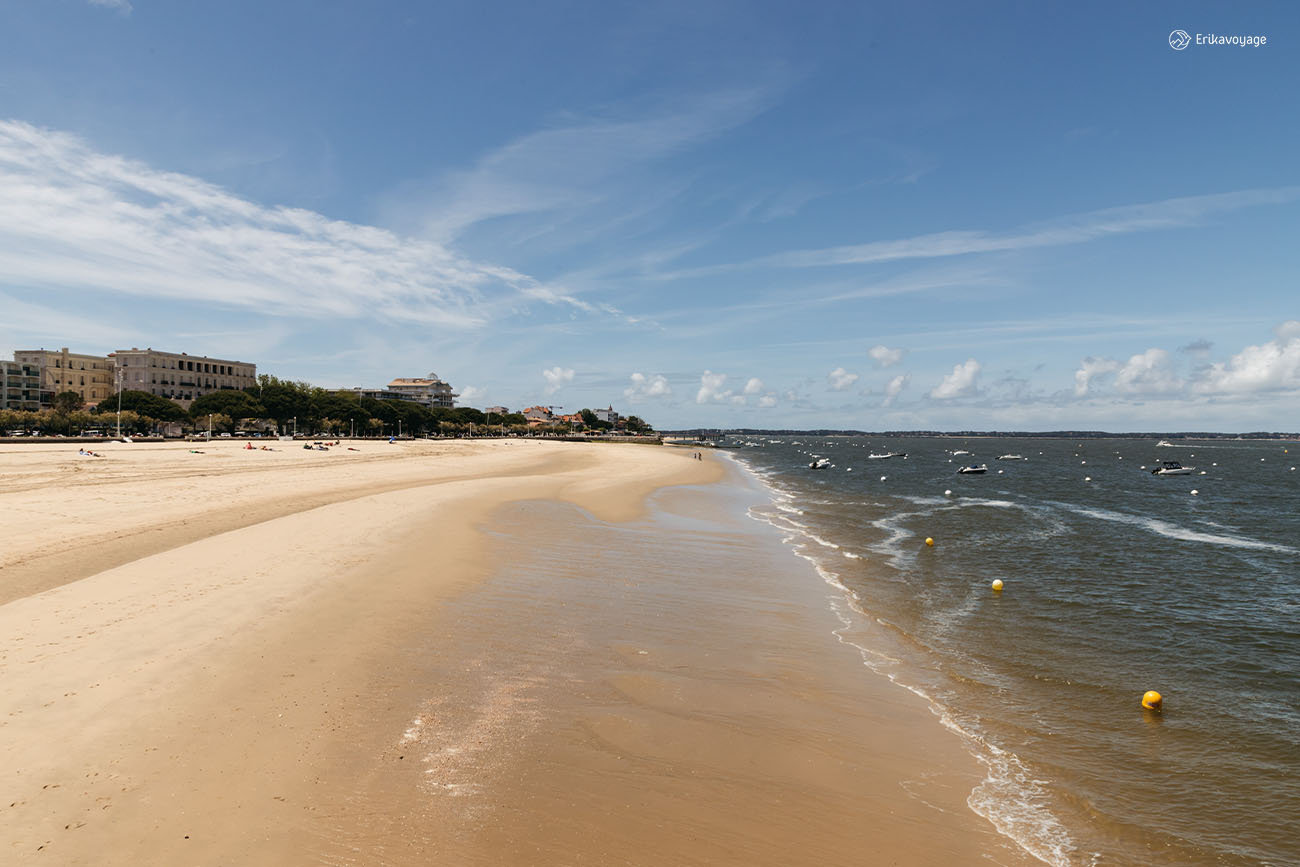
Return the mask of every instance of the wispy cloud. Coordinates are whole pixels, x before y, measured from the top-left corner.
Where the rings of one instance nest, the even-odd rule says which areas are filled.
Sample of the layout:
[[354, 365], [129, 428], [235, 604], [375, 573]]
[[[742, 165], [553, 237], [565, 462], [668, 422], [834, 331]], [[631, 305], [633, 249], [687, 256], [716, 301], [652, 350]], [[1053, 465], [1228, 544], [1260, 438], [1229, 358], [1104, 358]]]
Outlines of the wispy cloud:
[[909, 374], [899, 374], [892, 378], [886, 387], [886, 394], [881, 406], [887, 407], [892, 406], [900, 394], [909, 383], [911, 378]]
[[1300, 198], [1300, 185], [1273, 189], [1260, 189], [1187, 197], [1093, 211], [1026, 226], [1016, 231], [1000, 234], [981, 231], [960, 231], [936, 233], [905, 239], [782, 253], [756, 260], [755, 265], [798, 267], [877, 263], [908, 259], [933, 258], [1083, 243], [1103, 237], [1194, 225], [1211, 215], [1250, 207], [1291, 203]]
[[98, 152], [75, 137], [14, 121], [0, 121], [0, 283], [117, 293], [309, 319], [364, 318], [466, 329], [484, 324], [494, 309], [536, 301], [552, 304], [576, 303], [507, 267], [472, 261], [435, 242], [408, 239], [383, 229], [331, 219], [307, 210], [260, 206], [193, 177], [157, 170], [137, 161]]
[[431, 238], [452, 239], [468, 227], [492, 218], [590, 208], [607, 198], [628, 173], [713, 138], [755, 117], [770, 104], [774, 92], [765, 87], [712, 91], [636, 117], [566, 118], [547, 129], [524, 135], [482, 157], [473, 166], [395, 192], [386, 208], [400, 221], [418, 220]]
[[114, 9], [124, 16], [128, 16], [133, 11], [133, 7], [129, 0], [88, 0], [89, 4], [91, 5]]
[[1268, 189], [1257, 189], [1177, 198], [1086, 212], [1026, 225], [1002, 233], [979, 230], [959, 230], [825, 248], [788, 251], [741, 262], [714, 265], [662, 275], [666, 278], [709, 275], [751, 268], [799, 268], [890, 263], [904, 260], [933, 259], [1078, 244], [1106, 237], [1198, 225], [1213, 215], [1252, 207], [1289, 204], [1300, 199], [1300, 185]]

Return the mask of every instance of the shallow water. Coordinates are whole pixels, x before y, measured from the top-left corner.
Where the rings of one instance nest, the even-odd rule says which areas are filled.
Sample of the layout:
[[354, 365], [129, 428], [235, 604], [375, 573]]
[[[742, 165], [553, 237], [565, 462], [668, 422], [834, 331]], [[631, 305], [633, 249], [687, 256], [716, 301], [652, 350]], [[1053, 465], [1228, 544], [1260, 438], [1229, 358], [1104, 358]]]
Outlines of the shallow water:
[[[1300, 470], [1300, 443], [1230, 441], [1157, 448], [1153, 439], [819, 438], [795, 436], [733, 439], [730, 453], [771, 487], [773, 500], [752, 513], [786, 532], [788, 543], [833, 585], [842, 586], [842, 638], [859, 646], [871, 667], [930, 699], [941, 719], [985, 765], [989, 776], [970, 794], [969, 805], [1039, 858], [1051, 864], [1300, 864]], [[1197, 467], [1190, 476], [1154, 477], [1148, 470], [1165, 459]], [[1138, 702], [1148, 688], [1164, 694], [1164, 713], [1144, 712]], [[958, 466], [986, 463], [985, 475], [958, 475]], [[907, 458], [871, 460], [869, 453], [906, 452]], [[807, 465], [818, 455], [834, 465], [817, 471]], [[1023, 455], [1026, 461], [996, 460], [1008, 452]], [[1006, 584], [1000, 595], [989, 588], [994, 578]]]

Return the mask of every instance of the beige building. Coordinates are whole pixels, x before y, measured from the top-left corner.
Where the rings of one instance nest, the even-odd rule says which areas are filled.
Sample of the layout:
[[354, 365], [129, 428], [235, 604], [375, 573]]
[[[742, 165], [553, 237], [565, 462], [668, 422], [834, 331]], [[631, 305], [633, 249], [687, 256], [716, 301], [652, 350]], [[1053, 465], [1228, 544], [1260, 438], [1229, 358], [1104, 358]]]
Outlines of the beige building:
[[451, 386], [437, 377], [436, 373], [431, 372], [426, 378], [397, 378], [388, 383], [388, 390], [401, 395], [406, 399], [415, 401], [430, 407], [454, 408], [454, 399], [460, 395], [454, 393]]
[[257, 385], [256, 365], [246, 362], [145, 349], [132, 348], [109, 353], [117, 372], [121, 373], [122, 390], [139, 390], [172, 400], [187, 408], [192, 401], [205, 394], [222, 390], [240, 390]]
[[[40, 369], [41, 391], [47, 393], [49, 397], [69, 390], [79, 394], [87, 408], [95, 406], [99, 401], [115, 393], [113, 361], [107, 357], [70, 352], [66, 346], [59, 350], [19, 350], [14, 352], [14, 361], [23, 364], [34, 365]], [[51, 400], [42, 398], [42, 403], [49, 407]]]

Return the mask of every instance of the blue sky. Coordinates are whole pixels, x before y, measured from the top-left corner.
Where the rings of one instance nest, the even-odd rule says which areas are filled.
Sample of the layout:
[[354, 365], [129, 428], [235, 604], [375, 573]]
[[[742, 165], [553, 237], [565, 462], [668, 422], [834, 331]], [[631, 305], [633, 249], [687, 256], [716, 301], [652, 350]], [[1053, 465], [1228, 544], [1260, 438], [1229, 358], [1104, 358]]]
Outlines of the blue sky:
[[[1300, 430], [1300, 119], [1293, 92], [1300, 77], [1300, 8], [1290, 4], [1056, 4], [185, 2], [144, 0], [14, 0], [0, 5], [0, 355], [40, 345], [100, 353], [135, 345], [253, 361], [260, 371], [328, 386], [375, 385], [436, 370], [474, 405], [614, 406], [661, 426], [1173, 430]], [[1268, 37], [1264, 47], [1168, 44], [1171, 30]]]

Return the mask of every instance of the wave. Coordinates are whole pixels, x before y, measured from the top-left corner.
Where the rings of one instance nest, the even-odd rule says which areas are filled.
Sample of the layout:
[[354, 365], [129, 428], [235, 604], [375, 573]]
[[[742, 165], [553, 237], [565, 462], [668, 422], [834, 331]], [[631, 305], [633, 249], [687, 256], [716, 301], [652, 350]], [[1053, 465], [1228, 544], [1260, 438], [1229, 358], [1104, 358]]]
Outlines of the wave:
[[[844, 583], [840, 575], [814, 553], [817, 545], [839, 550], [847, 558], [862, 559], [825, 540], [779, 511], [778, 501], [796, 499], [788, 492], [780, 489], [775, 478], [753, 471], [746, 461], [732, 457], [772, 495], [771, 508], [750, 507], [749, 516], [782, 531], [793, 553], [811, 564], [820, 578], [839, 593], [830, 597], [830, 608], [843, 625], [832, 632], [840, 642], [857, 650], [866, 668], [925, 700], [944, 727], [956, 734], [986, 770], [986, 776], [967, 797], [969, 809], [991, 822], [997, 830], [1033, 856], [1054, 867], [1066, 867], [1079, 863], [1079, 852], [1070, 835], [1045, 802], [1045, 781], [1037, 779], [1014, 753], [990, 743], [974, 720], [958, 720], [953, 710], [928, 691], [904, 676], [901, 659], [850, 636], [872, 622], [885, 626], [885, 622], [864, 610], [859, 594]], [[897, 543], [914, 534], [894, 523], [936, 510], [930, 509], [921, 512], [897, 513], [871, 524], [890, 533], [890, 539], [870, 548], [890, 550], [893, 560], [903, 555]], [[1033, 509], [1008, 501], [961, 498], [964, 502], [927, 498], [923, 505], [957, 508], [980, 506]], [[1096, 856], [1086, 856], [1084, 863], [1095, 863]]]
[[1054, 505], [1076, 514], [1100, 520], [1137, 527], [1153, 534], [1182, 541], [1197, 542], [1235, 548], [1272, 551], [1280, 553], [1297, 554], [1300, 550], [1288, 546], [1232, 535], [1201, 532], [1154, 518], [1092, 507], [1085, 507], [1062, 503], [1054, 503]]

